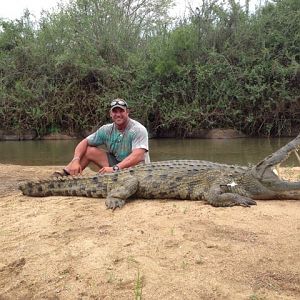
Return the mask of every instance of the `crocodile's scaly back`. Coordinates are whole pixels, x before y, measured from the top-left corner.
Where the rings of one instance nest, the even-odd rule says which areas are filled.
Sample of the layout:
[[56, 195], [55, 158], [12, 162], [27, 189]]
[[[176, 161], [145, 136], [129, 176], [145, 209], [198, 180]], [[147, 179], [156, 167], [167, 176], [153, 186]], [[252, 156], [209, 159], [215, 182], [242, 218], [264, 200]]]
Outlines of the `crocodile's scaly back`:
[[[133, 168], [126, 169], [116, 173], [102, 175], [96, 174], [93, 176], [70, 176], [53, 179], [54, 178], [33, 182], [28, 182], [20, 187], [24, 195], [43, 197], [44, 196], [66, 195], [73, 196], [106, 197], [108, 191], [117, 186], [123, 181], [132, 176], [137, 176], [141, 188], [138, 192], [138, 195], [143, 198], [151, 198], [154, 193], [161, 196], [164, 194], [169, 198], [173, 198], [167, 195], [177, 193], [179, 186], [183, 187], [193, 182], [191, 181], [207, 180], [206, 176], [201, 175], [208, 171], [212, 171], [230, 174], [241, 175], [248, 169], [245, 167], [214, 163], [206, 161], [190, 160], [178, 160], [176, 161], [171, 161], [155, 162], [148, 164], [139, 165]], [[192, 190], [192, 186], [188, 188]]]
[[82, 196], [102, 198], [106, 198], [107, 207], [114, 208], [123, 206], [127, 198], [166, 199], [180, 199], [205, 200], [213, 206], [225, 206], [240, 205], [247, 206], [255, 204], [254, 199], [300, 199], [300, 182], [289, 183], [280, 179], [273, 171], [276, 164], [287, 158], [290, 153], [300, 148], [300, 134], [298, 137], [254, 167], [235, 166], [204, 161], [192, 160], [163, 161], [137, 166], [109, 174], [89, 176], [65, 177], [57, 179], [50, 179], [37, 182], [28, 182], [20, 186], [24, 195], [44, 197], [54, 195]]
[[[212, 205], [219, 206], [225, 206], [230, 205], [223, 198], [223, 202], [218, 203], [217, 198], [209, 197], [211, 187], [216, 184], [222, 186], [222, 190], [231, 191], [235, 188], [230, 186], [231, 182], [243, 176], [248, 169], [245, 167], [214, 163], [206, 161], [190, 160], [180, 160], [176, 161], [170, 161], [156, 162], [144, 165], [139, 165], [133, 168], [129, 168], [116, 173], [90, 176], [80, 176], [74, 177], [70, 176], [61, 178], [30, 182], [20, 186], [24, 195], [43, 197], [46, 196], [82, 196], [102, 198], [106, 196], [108, 207], [112, 201], [117, 206], [123, 205], [125, 200], [129, 198], [162, 199], [189, 199], [196, 200], [207, 199]], [[241, 189], [239, 194], [246, 195], [246, 192]]]

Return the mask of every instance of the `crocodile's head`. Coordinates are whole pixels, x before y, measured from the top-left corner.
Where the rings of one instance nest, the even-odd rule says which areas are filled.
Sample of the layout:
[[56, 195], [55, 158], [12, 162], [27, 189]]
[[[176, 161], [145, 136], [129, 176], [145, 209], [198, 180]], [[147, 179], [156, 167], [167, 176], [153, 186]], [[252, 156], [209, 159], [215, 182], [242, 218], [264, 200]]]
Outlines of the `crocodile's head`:
[[254, 195], [256, 199], [300, 199], [300, 181], [291, 182], [280, 177], [278, 171], [280, 164], [284, 162], [290, 155], [290, 154], [295, 153], [300, 163], [300, 158], [298, 152], [297, 152], [300, 148], [300, 133], [296, 138], [281, 148], [271, 155], [267, 157], [262, 161], [252, 168], [251, 173], [255, 178], [261, 184], [261, 188], [256, 192], [258, 193]]

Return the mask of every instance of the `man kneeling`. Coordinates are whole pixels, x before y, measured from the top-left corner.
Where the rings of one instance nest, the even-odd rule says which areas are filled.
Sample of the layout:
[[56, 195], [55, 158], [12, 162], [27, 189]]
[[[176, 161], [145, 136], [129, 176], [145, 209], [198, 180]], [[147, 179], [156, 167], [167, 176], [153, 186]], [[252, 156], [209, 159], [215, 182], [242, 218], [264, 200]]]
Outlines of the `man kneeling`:
[[[76, 175], [81, 174], [86, 167], [91, 162], [97, 165], [101, 174], [115, 172], [122, 169], [134, 166], [140, 163], [150, 163], [148, 140], [148, 133], [146, 129], [143, 125], [129, 117], [129, 111], [127, 103], [122, 99], [116, 99], [111, 102], [110, 111], [110, 116], [113, 123], [101, 126], [98, 130], [81, 141], [76, 147], [74, 152], [74, 156], [70, 163], [61, 171], [54, 172], [53, 176], [58, 176]], [[108, 151], [96, 147], [101, 145], [105, 145]]]

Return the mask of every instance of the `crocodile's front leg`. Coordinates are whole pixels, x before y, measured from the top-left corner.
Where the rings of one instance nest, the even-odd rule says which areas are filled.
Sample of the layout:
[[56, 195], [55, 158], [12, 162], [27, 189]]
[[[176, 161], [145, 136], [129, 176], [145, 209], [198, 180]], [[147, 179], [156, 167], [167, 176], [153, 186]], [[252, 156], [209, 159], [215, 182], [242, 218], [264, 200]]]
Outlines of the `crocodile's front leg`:
[[252, 199], [248, 197], [236, 193], [230, 192], [224, 192], [223, 188], [219, 185], [215, 185], [210, 188], [208, 192], [204, 194], [204, 196], [205, 200], [213, 206], [217, 207], [222, 206], [222, 207], [227, 206], [233, 206], [238, 205], [246, 207], [250, 207], [250, 205], [256, 205], [256, 202]]
[[122, 208], [125, 204], [125, 200], [129, 198], [131, 196], [137, 191], [138, 187], [138, 180], [136, 177], [130, 176], [128, 178], [120, 180], [119, 180], [113, 184], [116, 185], [109, 191], [105, 202], [107, 208], [115, 210], [117, 207]]

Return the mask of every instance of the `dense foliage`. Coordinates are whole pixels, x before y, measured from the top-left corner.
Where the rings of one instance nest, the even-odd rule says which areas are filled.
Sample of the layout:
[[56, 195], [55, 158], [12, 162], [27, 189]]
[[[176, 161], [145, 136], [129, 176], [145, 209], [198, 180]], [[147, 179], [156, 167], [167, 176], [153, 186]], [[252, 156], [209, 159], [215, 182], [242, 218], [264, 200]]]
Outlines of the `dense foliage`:
[[300, 126], [300, 0], [276, 0], [251, 14], [234, 0], [223, 1], [213, 0], [203, 0], [201, 5], [185, 19], [172, 21], [167, 14], [172, 0], [74, 0], [53, 12], [47, 12], [35, 23], [28, 10], [21, 19], [12, 21], [0, 20], [0, 102], [1, 129], [15, 131], [35, 130], [39, 135], [58, 131], [80, 134], [108, 121], [107, 106], [112, 98], [121, 97], [127, 99], [132, 109], [132, 115], [144, 123], [153, 134], [159, 135], [169, 130], [175, 130], [180, 137], [203, 128], [229, 127], [240, 130], [250, 135], [267, 135], [278, 136], [287, 134]]

